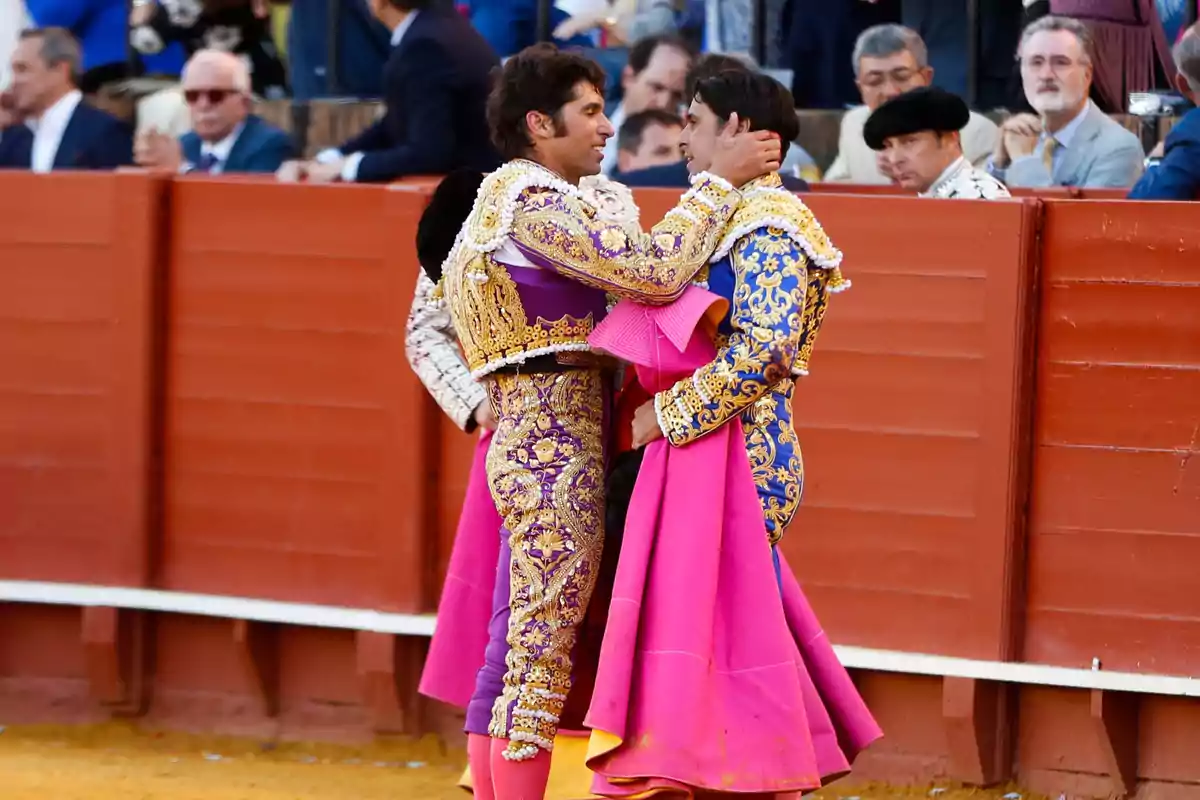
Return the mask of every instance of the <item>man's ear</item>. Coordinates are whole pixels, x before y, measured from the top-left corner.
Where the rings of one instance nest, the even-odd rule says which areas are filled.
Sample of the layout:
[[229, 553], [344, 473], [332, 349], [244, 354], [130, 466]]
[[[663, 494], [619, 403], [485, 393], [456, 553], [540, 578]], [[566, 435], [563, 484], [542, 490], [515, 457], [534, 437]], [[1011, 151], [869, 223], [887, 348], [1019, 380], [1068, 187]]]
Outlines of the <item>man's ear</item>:
[[554, 123], [551, 117], [539, 111], [531, 110], [525, 114], [525, 122], [531, 136], [535, 139], [544, 139], [553, 138], [555, 134]]
[[633, 81], [636, 76], [632, 68], [627, 64], [622, 70], [620, 78], [621, 85], [623, 90], [627, 89], [628, 87]]

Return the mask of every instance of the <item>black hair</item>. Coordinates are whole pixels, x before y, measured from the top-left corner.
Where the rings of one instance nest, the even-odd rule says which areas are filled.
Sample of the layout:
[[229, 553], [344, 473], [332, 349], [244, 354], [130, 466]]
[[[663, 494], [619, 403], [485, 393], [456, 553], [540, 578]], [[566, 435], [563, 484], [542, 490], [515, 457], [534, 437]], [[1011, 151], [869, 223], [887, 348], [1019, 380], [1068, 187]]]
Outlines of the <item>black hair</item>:
[[562, 51], [552, 44], [544, 43], [527, 47], [510, 58], [497, 71], [493, 88], [487, 102], [487, 120], [492, 142], [503, 158], [509, 160], [527, 155], [533, 144], [526, 125], [526, 115], [531, 111], [537, 111], [552, 117], [559, 123], [563, 106], [575, 99], [575, 87], [582, 82], [590, 83], [603, 97], [605, 74], [599, 64], [579, 54]]
[[748, 70], [722, 72], [699, 82], [696, 88], [696, 98], [709, 107], [720, 120], [725, 121], [735, 112], [742, 121], [749, 122], [749, 130], [767, 130], [776, 133], [781, 138], [781, 158], [786, 155], [790, 144], [799, 135], [799, 121], [792, 96], [789, 90], [770, 76]]
[[688, 42], [681, 37], [673, 34], [663, 34], [643, 37], [635, 42], [630, 48], [627, 60], [628, 65], [633, 74], [639, 74], [647, 67], [655, 52], [661, 47], [667, 47], [679, 50], [687, 55], [689, 59], [694, 58], [694, 51]]
[[654, 125], [660, 125], [668, 127], [682, 127], [684, 123], [678, 116], [662, 109], [649, 109], [630, 116], [624, 121], [618, 133], [618, 149], [623, 151], [636, 152], [640, 149], [643, 136], [646, 130]]
[[695, 97], [697, 83], [726, 71], [752, 71], [745, 61], [733, 56], [717, 53], [710, 53], [702, 56], [692, 65], [685, 78], [685, 98], [688, 103]]
[[443, 263], [452, 249], [458, 233], [472, 208], [484, 175], [477, 170], [462, 168], [449, 174], [439, 183], [419, 220], [416, 235], [416, 249], [419, 263], [429, 278], [436, 283], [441, 278]]

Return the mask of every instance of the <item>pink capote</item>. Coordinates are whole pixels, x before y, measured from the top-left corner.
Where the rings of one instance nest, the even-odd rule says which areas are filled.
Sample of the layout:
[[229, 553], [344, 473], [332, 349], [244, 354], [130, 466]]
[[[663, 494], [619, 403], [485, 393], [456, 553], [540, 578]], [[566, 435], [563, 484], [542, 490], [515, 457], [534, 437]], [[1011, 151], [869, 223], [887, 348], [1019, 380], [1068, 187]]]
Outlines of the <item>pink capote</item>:
[[486, 473], [486, 456], [494, 434], [486, 430], [477, 444], [438, 611], [437, 623], [419, 685], [421, 694], [461, 708], [467, 707], [474, 691], [476, 676], [484, 661], [500, 548], [500, 529], [502, 522], [493, 502]]
[[[593, 793], [626, 798], [653, 790], [759, 793], [780, 797], [814, 789], [847, 772], [855, 755], [882, 734], [835, 654], [790, 570], [782, 565], [782, 593], [777, 579], [739, 419], [684, 447], [674, 448], [661, 439], [647, 446], [630, 505], [593, 697], [586, 721], [592, 732], [587, 764], [595, 773]], [[710, 321], [724, 311], [723, 299], [693, 286], [674, 304], [654, 309], [622, 301], [594, 332], [589, 343], [637, 366], [639, 381], [652, 392], [666, 387], [714, 358]]]

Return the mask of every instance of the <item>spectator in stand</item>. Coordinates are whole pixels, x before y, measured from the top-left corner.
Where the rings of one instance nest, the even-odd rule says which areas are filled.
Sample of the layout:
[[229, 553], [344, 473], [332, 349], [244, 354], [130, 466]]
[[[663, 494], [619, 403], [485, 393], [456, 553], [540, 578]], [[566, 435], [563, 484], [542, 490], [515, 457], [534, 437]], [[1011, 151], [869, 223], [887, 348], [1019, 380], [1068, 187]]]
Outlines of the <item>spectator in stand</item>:
[[[459, 3], [473, 24], [500, 57], [506, 58], [537, 42], [536, 20], [538, 0], [462, 0]], [[585, 34], [573, 34], [565, 38], [554, 38], [553, 43], [561, 47], [570, 46], [589, 47], [594, 41]], [[570, 17], [555, 3], [551, 8], [551, 30], [555, 29]]]
[[[672, 163], [620, 173], [619, 179], [616, 175], [612, 177], [628, 186], [648, 187], [687, 188], [691, 182], [686, 160], [681, 158]], [[713, 53], [700, 56], [686, 76], [684, 97], [694, 98], [697, 85], [702, 81], [726, 71], [754, 71], [744, 59], [722, 54]], [[807, 182], [781, 169], [780, 175], [785, 187], [792, 191], [803, 191], [808, 189]], [[790, 148], [784, 148], [785, 163], [798, 160], [788, 152]], [[799, 147], [793, 143], [791, 147]]]
[[385, 67], [386, 112], [381, 120], [337, 149], [322, 151], [314, 163], [287, 162], [279, 173], [280, 180], [387, 182], [414, 174], [443, 174], [460, 167], [489, 171], [501, 163], [489, 139], [485, 108], [490, 86], [490, 72], [500, 63], [491, 47], [461, 14], [435, 0], [371, 0], [374, 13], [392, 32], [392, 52]]
[[[644, 37], [630, 48], [628, 63], [622, 73], [623, 99], [608, 115], [613, 126], [618, 132], [626, 118], [649, 109], [660, 109], [678, 113], [684, 100], [685, 83], [693, 58], [692, 51], [683, 39], [673, 35]], [[601, 171], [609, 175], [617, 166], [617, 137], [613, 136], [606, 143]]]
[[135, 147], [135, 161], [139, 166], [176, 173], [275, 173], [292, 154], [293, 148], [289, 136], [251, 113], [250, 73], [244, 61], [231, 53], [214, 50], [199, 50], [186, 64], [182, 78], [182, 88], [191, 116], [191, 131], [179, 138], [155, 131], [139, 134]]
[[963, 155], [960, 132], [969, 122], [970, 112], [965, 102], [956, 95], [937, 87], [917, 87], [885, 102], [872, 112], [864, 126], [863, 133], [866, 144], [879, 153], [887, 171], [899, 185], [922, 196], [949, 199], [997, 199], [1011, 196], [1005, 186], [984, 171], [973, 166]]
[[783, 44], [782, 63], [793, 72], [792, 92], [798, 109], [842, 109], [856, 101], [859, 91], [855, 86], [853, 73], [845, 68], [860, 34], [873, 26], [896, 21], [900, 0], [787, 0], [780, 21], [780, 38]]
[[184, 59], [181, 49], [177, 46], [169, 48], [161, 54], [144, 58], [131, 66], [127, 49], [127, 0], [25, 0], [34, 25], [44, 28], [59, 27], [66, 29], [77, 39], [82, 50], [82, 72], [76, 83], [84, 95], [94, 95], [102, 88], [130, 77], [143, 70], [155, 74], [178, 75]]
[[60, 28], [24, 30], [13, 54], [11, 91], [14, 121], [0, 141], [0, 167], [26, 169], [41, 173], [57, 169], [111, 169], [132, 163], [132, 133], [128, 126], [116, 118], [82, 102], [82, 94], [78, 87], [81, 59], [79, 44], [67, 30]]
[[[928, 64], [925, 44], [917, 33], [906, 27], [890, 24], [873, 27], [863, 32], [855, 45], [853, 63], [857, 84], [864, 104], [849, 110], [842, 116], [838, 155], [824, 176], [824, 181], [879, 185], [891, 183], [891, 178], [882, 171], [875, 154], [863, 139], [863, 127], [870, 114], [885, 102], [909, 90], [933, 84], [934, 71]], [[977, 166], [985, 164], [996, 143], [997, 126], [981, 114], [970, 112], [969, 121], [960, 133], [965, 158]]]
[[203, 49], [227, 51], [246, 58], [250, 70], [252, 92], [267, 99], [286, 98], [288, 91], [286, 71], [272, 37], [269, 0], [206, 0], [202, 4], [196, 0], [153, 0], [135, 5], [130, 17], [130, 40], [137, 51], [145, 55], [159, 54], [172, 42], [180, 42], [190, 56]]
[[[366, 0], [291, 0], [287, 32], [287, 60], [290, 71], [289, 80], [295, 100], [307, 101], [321, 97], [346, 96], [361, 98], [378, 98], [382, 96], [384, 67], [390, 52], [390, 31], [375, 18]], [[330, 53], [329, 33], [331, 9], [336, 18], [336, 53]]]
[[1038, 187], [1057, 186], [1126, 188], [1132, 186], [1142, 174], [1144, 153], [1137, 136], [1103, 113], [1089, 98], [1093, 72], [1091, 37], [1087, 27], [1077, 20], [1058, 16], [1043, 16], [1024, 30], [1018, 50], [1025, 96], [1037, 114], [1017, 114], [1004, 121], [988, 168], [992, 175], [1012, 187]]
[[[1162, 157], [1154, 161], [1128, 195], [1130, 200], [1200, 200], [1200, 108], [1193, 108], [1178, 121], [1164, 141]], [[1173, 56], [1178, 71], [1175, 80], [1176, 88], [1194, 104], [1200, 105], [1200, 26], [1191, 26], [1175, 46]]]
[[679, 116], [668, 111], [659, 109], [648, 109], [626, 119], [618, 135], [618, 167], [612, 177], [619, 182], [621, 173], [676, 163], [681, 158], [680, 139], [683, 123]]
[[[24, 0], [0, 0], [0, 92], [6, 90], [11, 77], [10, 63], [13, 52], [17, 45], [19, 33], [30, 26], [30, 20]], [[0, 129], [5, 126], [0, 117]]]

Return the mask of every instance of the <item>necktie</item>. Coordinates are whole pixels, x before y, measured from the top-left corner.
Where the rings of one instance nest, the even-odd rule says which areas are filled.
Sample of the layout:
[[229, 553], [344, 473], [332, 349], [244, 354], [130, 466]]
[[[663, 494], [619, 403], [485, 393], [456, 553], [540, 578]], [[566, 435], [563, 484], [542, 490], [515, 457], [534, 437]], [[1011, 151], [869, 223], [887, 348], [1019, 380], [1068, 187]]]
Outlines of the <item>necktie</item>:
[[198, 172], [209, 173], [213, 172], [220, 160], [212, 152], [202, 154], [196, 169]]
[[1060, 145], [1054, 137], [1048, 137], [1043, 144], [1042, 161], [1048, 173], [1053, 175], [1053, 155]]

